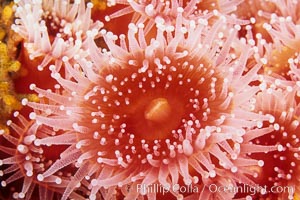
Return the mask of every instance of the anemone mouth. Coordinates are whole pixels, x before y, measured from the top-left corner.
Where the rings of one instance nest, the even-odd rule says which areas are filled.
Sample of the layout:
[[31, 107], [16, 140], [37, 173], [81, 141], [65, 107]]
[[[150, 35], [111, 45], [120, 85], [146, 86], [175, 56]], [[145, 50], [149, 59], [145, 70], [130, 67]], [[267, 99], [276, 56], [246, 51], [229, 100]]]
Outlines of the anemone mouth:
[[177, 99], [172, 99], [169, 97], [162, 98], [162, 97], [150, 97], [142, 97], [142, 99], [138, 100], [131, 111], [130, 115], [125, 123], [128, 124], [128, 132], [133, 132], [136, 138], [149, 140], [164, 139], [172, 137], [172, 131], [181, 125], [181, 118], [184, 112], [183, 104]]
[[75, 32], [74, 34], [73, 25], [72, 27], [73, 20], [63, 16], [59, 16], [58, 13], [59, 12], [52, 9], [54, 8], [42, 8], [46, 10], [45, 11], [41, 17], [41, 22], [42, 20], [47, 28], [47, 30], [49, 37], [50, 41], [53, 42], [55, 38], [55, 37], [59, 37], [65, 40], [66, 41], [71, 39], [75, 39], [76, 37]]
[[[42, 16], [42, 20], [44, 20], [45, 24], [45, 25], [47, 28], [48, 33], [51, 41], [53, 42], [54, 38], [56, 37], [58, 33], [63, 35], [60, 36], [64, 39], [68, 39], [69, 36], [63, 33], [63, 27], [59, 22], [59, 21], [64, 19], [59, 19], [59, 18], [55, 16], [55, 13], [52, 13], [48, 11], [47, 13]], [[55, 20], [52, 19], [54, 18]]]
[[290, 68], [289, 65], [288, 61], [289, 59], [294, 57], [295, 55], [295, 50], [292, 49], [287, 46], [282, 46], [280, 50], [275, 49], [269, 54], [271, 54], [269, 59], [268, 60], [268, 64], [266, 65], [264, 65], [264, 70], [266, 74], [270, 74], [275, 73], [289, 79]]

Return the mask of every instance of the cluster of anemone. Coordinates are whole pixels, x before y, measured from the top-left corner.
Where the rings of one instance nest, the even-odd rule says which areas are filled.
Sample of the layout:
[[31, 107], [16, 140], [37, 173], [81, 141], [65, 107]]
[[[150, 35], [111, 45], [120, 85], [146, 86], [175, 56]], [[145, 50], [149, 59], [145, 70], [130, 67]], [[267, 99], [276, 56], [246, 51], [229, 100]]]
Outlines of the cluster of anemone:
[[[31, 62], [32, 66], [22, 66], [28, 68], [35, 68], [27, 78], [31, 83], [25, 86], [38, 96], [38, 102], [24, 97], [21, 102], [23, 109], [15, 112], [7, 124], [11, 132], [0, 130], [0, 167], [1, 195], [9, 199], [157, 199], [296, 199], [300, 197], [299, 151], [300, 81], [299, 55], [300, 29], [298, 12], [300, 5], [297, 1], [272, 1], [267, 3], [259, 0], [212, 1], [108, 1], [106, 9], [95, 9], [92, 3], [81, 0], [70, 1], [36, 0], [14, 0], [15, 21], [11, 28], [22, 38], [20, 50]], [[123, 17], [132, 18], [121, 34], [114, 33]], [[45, 82], [35, 82], [35, 76], [42, 76]]]

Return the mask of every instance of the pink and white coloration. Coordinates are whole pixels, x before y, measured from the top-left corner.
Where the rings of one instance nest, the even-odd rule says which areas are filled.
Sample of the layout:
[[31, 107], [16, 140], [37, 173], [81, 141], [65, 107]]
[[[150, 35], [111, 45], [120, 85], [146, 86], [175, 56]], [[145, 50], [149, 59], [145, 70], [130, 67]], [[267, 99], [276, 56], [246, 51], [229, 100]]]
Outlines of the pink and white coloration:
[[270, 23], [265, 23], [264, 26], [265, 29], [271, 37], [273, 41], [269, 42], [260, 37], [262, 36], [258, 34], [257, 40], [257, 44], [253, 47], [256, 53], [254, 55], [255, 59], [263, 64], [265, 75], [261, 75], [260, 79], [263, 83], [271, 87], [279, 87], [285, 90], [292, 90], [292, 88], [296, 87], [298, 91], [298, 97], [299, 95], [300, 87], [299, 81], [300, 76], [298, 68], [299, 68], [299, 51], [300, 37], [299, 33], [300, 29], [299, 25], [298, 25], [293, 22], [291, 17], [280, 17], [273, 15], [270, 20]]
[[73, 4], [68, 0], [57, 1], [53, 0], [15, 0], [16, 5], [15, 8], [15, 16], [19, 18], [15, 20], [15, 24], [12, 25], [12, 29], [24, 39], [24, 45], [28, 52], [31, 60], [41, 56], [44, 57], [42, 62], [38, 67], [39, 70], [43, 70], [49, 63], [54, 61], [58, 71], [62, 65], [62, 57], [67, 56], [71, 58], [85, 57], [87, 55], [85, 43], [86, 33], [90, 31], [93, 32], [97, 32], [103, 25], [100, 21], [93, 22], [91, 18], [91, 11], [93, 4], [88, 2], [86, 7], [84, 0], [75, 0]]
[[[249, 145], [259, 145], [272, 146], [277, 145], [278, 149], [268, 153], [267, 157], [265, 153], [259, 152], [249, 152], [248, 156], [255, 159], [260, 159], [264, 161], [261, 169], [257, 171], [257, 176], [252, 179], [256, 182], [256, 184], [267, 186], [267, 190], [276, 187], [286, 188], [284, 191], [276, 193], [277, 192], [270, 192], [263, 194], [257, 194], [253, 198], [288, 199], [294, 199], [294, 195], [295, 193], [299, 194], [299, 148], [300, 146], [298, 133], [300, 129], [299, 124], [299, 104], [296, 103], [295, 98], [295, 90], [287, 91], [289, 90], [283, 91], [280, 89], [268, 88], [258, 94], [256, 98], [256, 104], [255, 108], [256, 112], [261, 113], [270, 117], [270, 120], [261, 124], [261, 129], [245, 137], [246, 141], [250, 142]], [[265, 129], [268, 134], [266, 134], [260, 131]], [[251, 138], [252, 134], [255, 138]]]
[[[300, 38], [299, 31], [299, 17], [298, 12], [300, 8], [300, 4], [298, 1], [286, 0], [273, 1], [267, 2], [257, 0], [259, 1], [248, 1], [248, 4], [261, 5], [259, 6], [258, 16], [251, 18], [252, 24], [247, 26], [247, 37], [250, 43], [252, 43], [256, 51], [255, 59], [264, 64], [264, 70], [266, 74], [282, 79], [290, 79], [290, 72], [289, 59], [295, 59], [299, 51]], [[264, 5], [266, 2], [269, 6]], [[255, 36], [252, 32], [256, 32]]]
[[297, 24], [300, 22], [300, 17], [299, 13], [300, 9], [300, 3], [299, 1], [291, 0], [275, 0], [269, 1], [267, 5], [262, 5], [266, 3], [265, 1], [258, 0], [254, 0], [253, 3], [256, 4], [260, 5], [258, 11], [258, 15], [267, 19], [270, 19], [276, 16], [278, 17], [282, 17], [286, 18], [287, 17], [291, 18], [294, 23]]
[[[145, 38], [143, 24], [130, 24], [127, 41], [124, 35], [120, 36], [120, 45], [116, 44], [118, 37], [109, 32], [101, 32], [109, 49], [98, 49], [94, 42], [93, 37], [87, 38], [90, 60], [83, 58], [77, 60], [79, 64], [71, 65], [67, 56], [62, 59], [68, 73], [72, 76], [72, 80], [63, 79], [54, 66], [50, 66], [53, 76], [62, 87], [61, 94], [43, 90], [32, 84], [32, 89], [45, 98], [57, 103], [50, 106], [44, 103], [27, 103], [33, 108], [47, 114], [47, 118], [37, 113], [32, 115], [37, 122], [52, 127], [57, 130], [69, 131], [78, 142], [64, 152], [64, 158], [58, 160], [40, 176], [47, 178], [58, 171], [72, 160], [78, 169], [72, 180], [67, 186], [62, 198], [66, 200], [79, 183], [89, 181], [90, 199], [95, 199], [100, 191], [105, 198], [112, 198], [118, 187], [126, 199], [134, 199], [145, 195], [150, 199], [154, 199], [156, 194], [148, 193], [146, 188], [155, 182], [166, 187], [176, 184], [188, 185], [193, 184], [207, 184], [218, 180], [223, 175], [234, 182], [239, 181], [250, 181], [238, 166], [260, 166], [259, 161], [252, 159], [250, 163], [238, 156], [243, 148], [245, 153], [256, 147], [243, 146], [243, 138], [246, 133], [245, 129], [252, 129], [264, 121], [269, 121], [269, 117], [251, 112], [253, 105], [249, 104], [253, 96], [259, 91], [259, 87], [248, 85], [257, 79], [257, 75], [260, 65], [256, 65], [244, 75], [247, 60], [252, 53], [250, 48], [234, 38], [238, 30], [231, 28], [228, 35], [220, 31], [229, 26], [224, 18], [219, 19], [212, 27], [207, 26], [207, 19], [191, 20], [187, 23], [183, 18], [183, 8], [178, 7], [175, 25], [166, 26], [161, 23], [156, 24], [157, 34], [148, 44]], [[61, 145], [68, 142], [69, 134], [60, 136], [46, 137], [34, 142], [40, 145]], [[277, 146], [260, 146], [259, 150], [264, 152], [276, 150]], [[244, 45], [243, 52], [231, 53], [235, 45]], [[184, 193], [172, 192], [178, 198], [184, 198]], [[137, 191], [137, 184], [146, 185], [145, 189]], [[82, 152], [79, 157], [73, 155]]]
[[[45, 149], [34, 144], [35, 140], [40, 137], [47, 137], [55, 132], [48, 127], [38, 124], [33, 121], [29, 121], [17, 112], [13, 115], [18, 118], [20, 125], [18, 125], [9, 120], [6, 124], [11, 127], [12, 133], [8, 134], [1, 134], [2, 142], [4, 139], [12, 145], [7, 145], [5, 141], [0, 147], [1, 153], [2, 151], [0, 163], [1, 187], [9, 187], [10, 191], [14, 191], [12, 195], [12, 199], [44, 199], [51, 200], [61, 195], [71, 178], [64, 172], [58, 172], [49, 176], [44, 178], [38, 175], [46, 171], [53, 162], [49, 156], [51, 153], [45, 151]], [[85, 199], [74, 192], [70, 195], [77, 199]], [[19, 183], [15, 184], [19, 179], [23, 179], [21, 189]]]
[[183, 8], [183, 14], [182, 12], [183, 20], [187, 21], [191, 20], [195, 20], [195, 21], [199, 18], [215, 16], [219, 17], [221, 16], [225, 16], [233, 22], [242, 24], [246, 21], [240, 21], [234, 17], [228, 15], [236, 9], [237, 5], [242, 2], [240, 0], [228, 1], [227, 0], [202, 2], [197, 0], [185, 1], [181, 1], [175, 0], [169, 1], [145, 0], [137, 1], [131, 0], [127, 1], [121, 0], [113, 0], [108, 2], [108, 6], [113, 6], [117, 4], [123, 4], [128, 6], [106, 17], [106, 21], [129, 14], [133, 14], [132, 22], [136, 24], [145, 24], [145, 33], [147, 34], [153, 26], [158, 23], [163, 23], [166, 25], [175, 25], [176, 20], [177, 16], [177, 11], [179, 8]]

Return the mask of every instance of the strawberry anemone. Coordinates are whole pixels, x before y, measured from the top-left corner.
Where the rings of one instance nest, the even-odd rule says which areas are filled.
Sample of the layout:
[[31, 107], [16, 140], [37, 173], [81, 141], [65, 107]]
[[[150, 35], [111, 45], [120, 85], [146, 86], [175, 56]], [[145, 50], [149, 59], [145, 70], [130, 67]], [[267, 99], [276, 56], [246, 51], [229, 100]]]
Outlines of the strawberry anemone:
[[[239, 16], [243, 19], [246, 18], [241, 16], [244, 15], [244, 11], [250, 7], [250, 12], [255, 12], [255, 16], [249, 17], [251, 23], [245, 27], [246, 31], [246, 37], [249, 41], [249, 43], [255, 44], [256, 53], [255, 58], [264, 64], [263, 67], [265, 74], [273, 76], [282, 79], [290, 79], [290, 74], [289, 59], [293, 59], [298, 55], [299, 37], [299, 28], [297, 24], [299, 24], [299, 15], [297, 14], [300, 7], [300, 3], [296, 1], [280, 1], [268, 2], [257, 0], [253, 1], [246, 1], [240, 5], [241, 7]], [[253, 11], [251, 11], [253, 7]]]
[[255, 55], [256, 60], [260, 60], [264, 65], [265, 75], [260, 77], [261, 80], [265, 86], [267, 85], [273, 88], [278, 87], [282, 89], [291, 91], [295, 87], [297, 91], [297, 96], [299, 96], [299, 76], [300, 78], [299, 69], [299, 50], [298, 48], [300, 40], [299, 30], [299, 26], [293, 22], [291, 17], [285, 17], [287, 18], [279, 17], [274, 15], [271, 19], [272, 23], [265, 23], [264, 27], [268, 32], [272, 38], [273, 42], [271, 43], [267, 43], [261, 39], [257, 46]]
[[298, 57], [299, 51], [298, 47], [300, 42], [299, 26], [293, 22], [291, 17], [287, 17], [285, 18], [281, 17], [273, 16], [270, 24], [264, 24], [264, 27], [268, 32], [271, 36], [273, 41], [272, 48], [266, 48], [266, 53], [265, 57], [267, 62], [265, 66], [265, 70], [268, 74], [272, 75], [272, 73], [278, 74], [286, 79], [291, 80], [290, 73], [291, 68], [290, 65], [290, 59], [294, 59]]
[[299, 137], [297, 133], [299, 132], [299, 106], [295, 101], [295, 90], [287, 90], [268, 88], [259, 93], [256, 98], [256, 102], [255, 111], [270, 116], [270, 120], [261, 124], [261, 130], [265, 129], [269, 133], [261, 135], [259, 130], [253, 140], [250, 135], [244, 138], [250, 142], [250, 144], [270, 146], [276, 145], [278, 148], [274, 151], [268, 153], [268, 157], [265, 152], [253, 152], [247, 156], [255, 159], [262, 160], [264, 164], [261, 168], [257, 170], [257, 174], [254, 178], [255, 183], [264, 188], [263, 190], [257, 192], [252, 198], [283, 199], [294, 199], [295, 195], [299, 195]]
[[75, 58], [79, 56], [84, 57], [85, 47], [84, 41], [86, 37], [86, 32], [91, 31], [97, 31], [104, 25], [99, 21], [94, 22], [91, 18], [91, 12], [93, 5], [91, 2], [86, 4], [84, 0], [76, 0], [72, 3], [68, 0], [58, 1], [48, 0], [42, 1], [20, 0], [15, 0], [16, 6], [14, 7], [15, 11], [15, 15], [17, 18], [11, 28], [24, 39], [23, 44], [25, 48], [22, 49], [24, 50], [31, 60], [41, 57], [43, 61], [37, 66], [38, 70], [42, 70], [50, 64], [48, 63], [54, 62], [58, 70], [61, 68], [63, 55], [71, 58]]
[[[245, 159], [239, 160], [238, 156], [246, 129], [251, 129], [269, 118], [265, 116], [251, 112], [252, 106], [248, 103], [260, 88], [249, 84], [256, 79], [260, 65], [256, 65], [243, 75], [247, 60], [252, 53], [249, 47], [235, 40], [237, 30], [231, 27], [229, 36], [221, 32], [226, 21], [223, 17], [211, 27], [207, 25], [207, 20], [203, 18], [198, 21], [191, 20], [187, 24], [182, 17], [183, 9], [179, 7], [175, 26], [158, 23], [156, 37], [147, 43], [145, 37], [143, 24], [130, 24], [127, 39], [123, 34], [119, 38], [120, 46], [117, 42], [118, 36], [104, 30], [100, 31], [109, 49], [99, 49], [95, 44], [92, 36], [87, 38], [90, 60], [79, 58], [77, 64], [72, 65], [66, 56], [62, 59], [65, 68], [72, 77], [70, 81], [61, 76], [54, 65], [50, 66], [53, 78], [62, 86], [60, 94], [38, 88], [35, 84], [30, 87], [45, 98], [57, 103], [50, 106], [44, 103], [27, 102], [30, 107], [52, 115], [45, 117], [37, 113], [31, 114], [37, 122], [64, 131], [71, 131], [76, 139], [75, 149], [64, 151], [64, 157], [56, 161], [48, 170], [41, 174], [42, 177], [47, 177], [74, 161], [78, 169], [64, 192], [62, 199], [67, 199], [78, 183], [89, 181], [90, 199], [95, 199], [100, 192], [106, 199], [115, 196], [115, 190], [120, 190], [125, 199], [133, 199], [145, 195], [150, 199], [154, 199], [156, 195], [147, 190], [153, 183], [169, 188], [176, 184], [184, 186], [192, 185], [205, 187], [212, 181], [219, 181], [224, 172], [233, 183], [237, 181], [249, 181], [243, 170], [239, 171], [238, 166], [259, 165], [259, 160], [252, 159], [250, 163]], [[71, 136], [63, 135], [34, 140], [37, 145], [62, 144]], [[234, 45], [244, 45], [244, 51], [238, 54], [232, 53]], [[278, 148], [275, 146], [261, 146], [260, 151], [271, 151]], [[170, 190], [172, 194], [178, 198], [186, 196], [183, 192]], [[244, 147], [244, 152], [253, 150], [256, 146]], [[138, 184], [144, 185], [139, 191]]]
[[[1, 154], [0, 166], [1, 186], [1, 193], [5, 191], [6, 198], [11, 199], [58, 199], [66, 186], [70, 180], [69, 178], [71, 173], [70, 169], [66, 169], [59, 171], [44, 179], [40, 178], [39, 174], [44, 172], [57, 159], [57, 155], [63, 156], [60, 152], [67, 148], [61, 145], [59, 148], [47, 147], [41, 147], [34, 144], [34, 141], [38, 138], [53, 135], [54, 131], [50, 128], [36, 123], [33, 121], [29, 121], [18, 112], [14, 112], [14, 115], [19, 123], [15, 123], [10, 120], [7, 121], [7, 126], [11, 127], [11, 133], [8, 134], [1, 130], [1, 144], [0, 148]], [[82, 196], [73, 192], [71, 196], [77, 199], [83, 199]]]

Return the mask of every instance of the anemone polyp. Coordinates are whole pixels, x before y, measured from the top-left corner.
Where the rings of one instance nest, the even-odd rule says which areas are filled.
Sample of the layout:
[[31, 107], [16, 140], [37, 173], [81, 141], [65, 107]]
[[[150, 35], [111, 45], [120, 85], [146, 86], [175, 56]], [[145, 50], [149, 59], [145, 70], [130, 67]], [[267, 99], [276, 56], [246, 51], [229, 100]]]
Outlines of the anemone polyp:
[[[294, 199], [294, 195], [299, 193], [299, 167], [298, 169], [299, 161], [298, 155], [299, 151], [299, 138], [297, 134], [299, 131], [299, 118], [298, 113], [299, 105], [296, 103], [294, 98], [295, 90], [288, 91], [288, 90], [283, 91], [280, 89], [269, 88], [257, 94], [256, 101], [256, 111], [270, 116], [270, 120], [263, 123], [262, 125], [262, 129], [269, 129], [266, 134], [261, 134], [257, 133], [256, 138], [248, 141], [254, 145], [260, 145], [271, 146], [276, 145], [277, 149], [271, 152], [269, 152], [267, 158], [265, 153], [261, 152], [253, 152], [249, 154], [249, 157], [264, 161], [262, 167], [253, 179], [257, 184], [265, 186], [268, 192], [273, 188], [272, 192], [253, 194], [253, 198], [287, 199]], [[284, 188], [281, 192], [277, 192], [273, 189], [277, 187]]]
[[[3, 145], [0, 146], [1, 156], [0, 164], [1, 170], [0, 169], [1, 179], [1, 188], [9, 187], [9, 193], [5, 194], [6, 198], [21, 199], [35, 199], [35, 197], [39, 197], [39, 199], [51, 199], [61, 193], [69, 181], [69, 178], [66, 173], [59, 172], [48, 177], [42, 178], [40, 175], [53, 163], [52, 159], [56, 157], [57, 150], [52, 154], [40, 146], [35, 145], [35, 140], [41, 136], [53, 133], [50, 128], [36, 124], [34, 121], [29, 121], [17, 112], [13, 115], [18, 118], [19, 124], [12, 122], [11, 120], [7, 121], [7, 125], [11, 128], [11, 133], [7, 134], [5, 133], [1, 135], [1, 139], [5, 139], [7, 142], [2, 141]], [[73, 197], [81, 198], [78, 194], [72, 193]], [[23, 178], [22, 187], [19, 186], [21, 178], [22, 180]]]
[[43, 57], [43, 61], [39, 64], [38, 69], [43, 70], [50, 62], [54, 62], [58, 70], [61, 68], [62, 61], [61, 60], [64, 56], [68, 56], [71, 58], [79, 57], [79, 53], [83, 57], [85, 50], [84, 42], [87, 32], [92, 31], [96, 32], [104, 25], [99, 21], [93, 22], [91, 18], [91, 10], [94, 4], [90, 3], [86, 4], [84, 0], [76, 0], [72, 3], [67, 0], [60, 1], [46, 0], [44, 1], [16, 0], [15, 15], [17, 18], [12, 26], [12, 30], [19, 34], [24, 40], [24, 45], [29, 54], [29, 59], [34, 59], [38, 57]]
[[[290, 59], [297, 59], [299, 52], [298, 48], [299, 44], [299, 17], [296, 13], [300, 6], [299, 2], [289, 1], [276, 1], [272, 2], [258, 1], [249, 1], [245, 4], [241, 4], [244, 6], [248, 4], [253, 6], [254, 9], [260, 11], [254, 13], [258, 15], [250, 18], [251, 24], [246, 26], [246, 37], [248, 38], [249, 42], [253, 44], [257, 54], [255, 57], [263, 63], [265, 74], [278, 78], [283, 79], [291, 80], [290, 73], [291, 69], [290, 64]], [[244, 9], [241, 9], [242, 13]]]
[[[55, 162], [45, 174], [50, 175], [71, 162], [77, 160], [75, 166], [79, 168], [74, 176], [75, 180], [67, 186], [62, 199], [66, 199], [75, 188], [85, 177], [85, 172], [90, 175], [90, 198], [94, 199], [100, 189], [110, 191], [118, 187], [128, 200], [144, 194], [153, 199], [153, 194], [147, 192], [147, 188], [154, 182], [167, 187], [176, 184], [188, 185], [201, 183], [206, 184], [208, 179], [218, 180], [224, 171], [232, 182], [244, 180], [243, 171], [238, 172], [238, 166], [245, 161], [237, 159], [246, 129], [251, 129], [268, 118], [251, 112], [253, 105], [247, 104], [260, 87], [248, 85], [257, 79], [257, 72], [260, 68], [259, 64], [252, 67], [247, 74], [242, 73], [252, 52], [250, 48], [234, 38], [238, 31], [233, 28], [223, 33], [226, 18], [221, 18], [211, 27], [207, 27], [207, 20], [203, 18], [197, 21], [183, 21], [182, 9], [178, 9], [175, 26], [157, 23], [157, 35], [150, 42], [146, 42], [143, 24], [130, 24], [127, 38], [123, 35], [119, 37], [102, 29], [101, 33], [109, 49], [98, 49], [92, 37], [86, 39], [89, 49], [89, 59], [78, 59], [78, 64], [74, 65], [64, 58], [64, 66], [73, 79], [67, 80], [58, 73], [55, 66], [51, 67], [53, 77], [62, 87], [61, 94], [43, 90], [33, 85], [32, 88], [42, 97], [55, 102], [51, 106], [41, 103], [27, 103], [33, 108], [47, 114], [47, 118], [38, 113], [33, 115], [37, 123], [70, 132], [65, 136], [43, 138], [52, 145], [67, 143], [69, 135], [74, 134], [77, 140], [76, 149], [66, 151], [63, 158]], [[143, 190], [131, 189], [130, 193], [125, 192], [126, 185], [136, 188], [138, 184], [146, 185]], [[235, 52], [234, 47], [237, 43], [244, 46], [244, 52]], [[179, 191], [172, 193], [178, 198], [183, 198]], [[263, 151], [273, 150], [275, 147], [265, 147]], [[258, 161], [253, 160], [252, 165], [258, 165]]]

